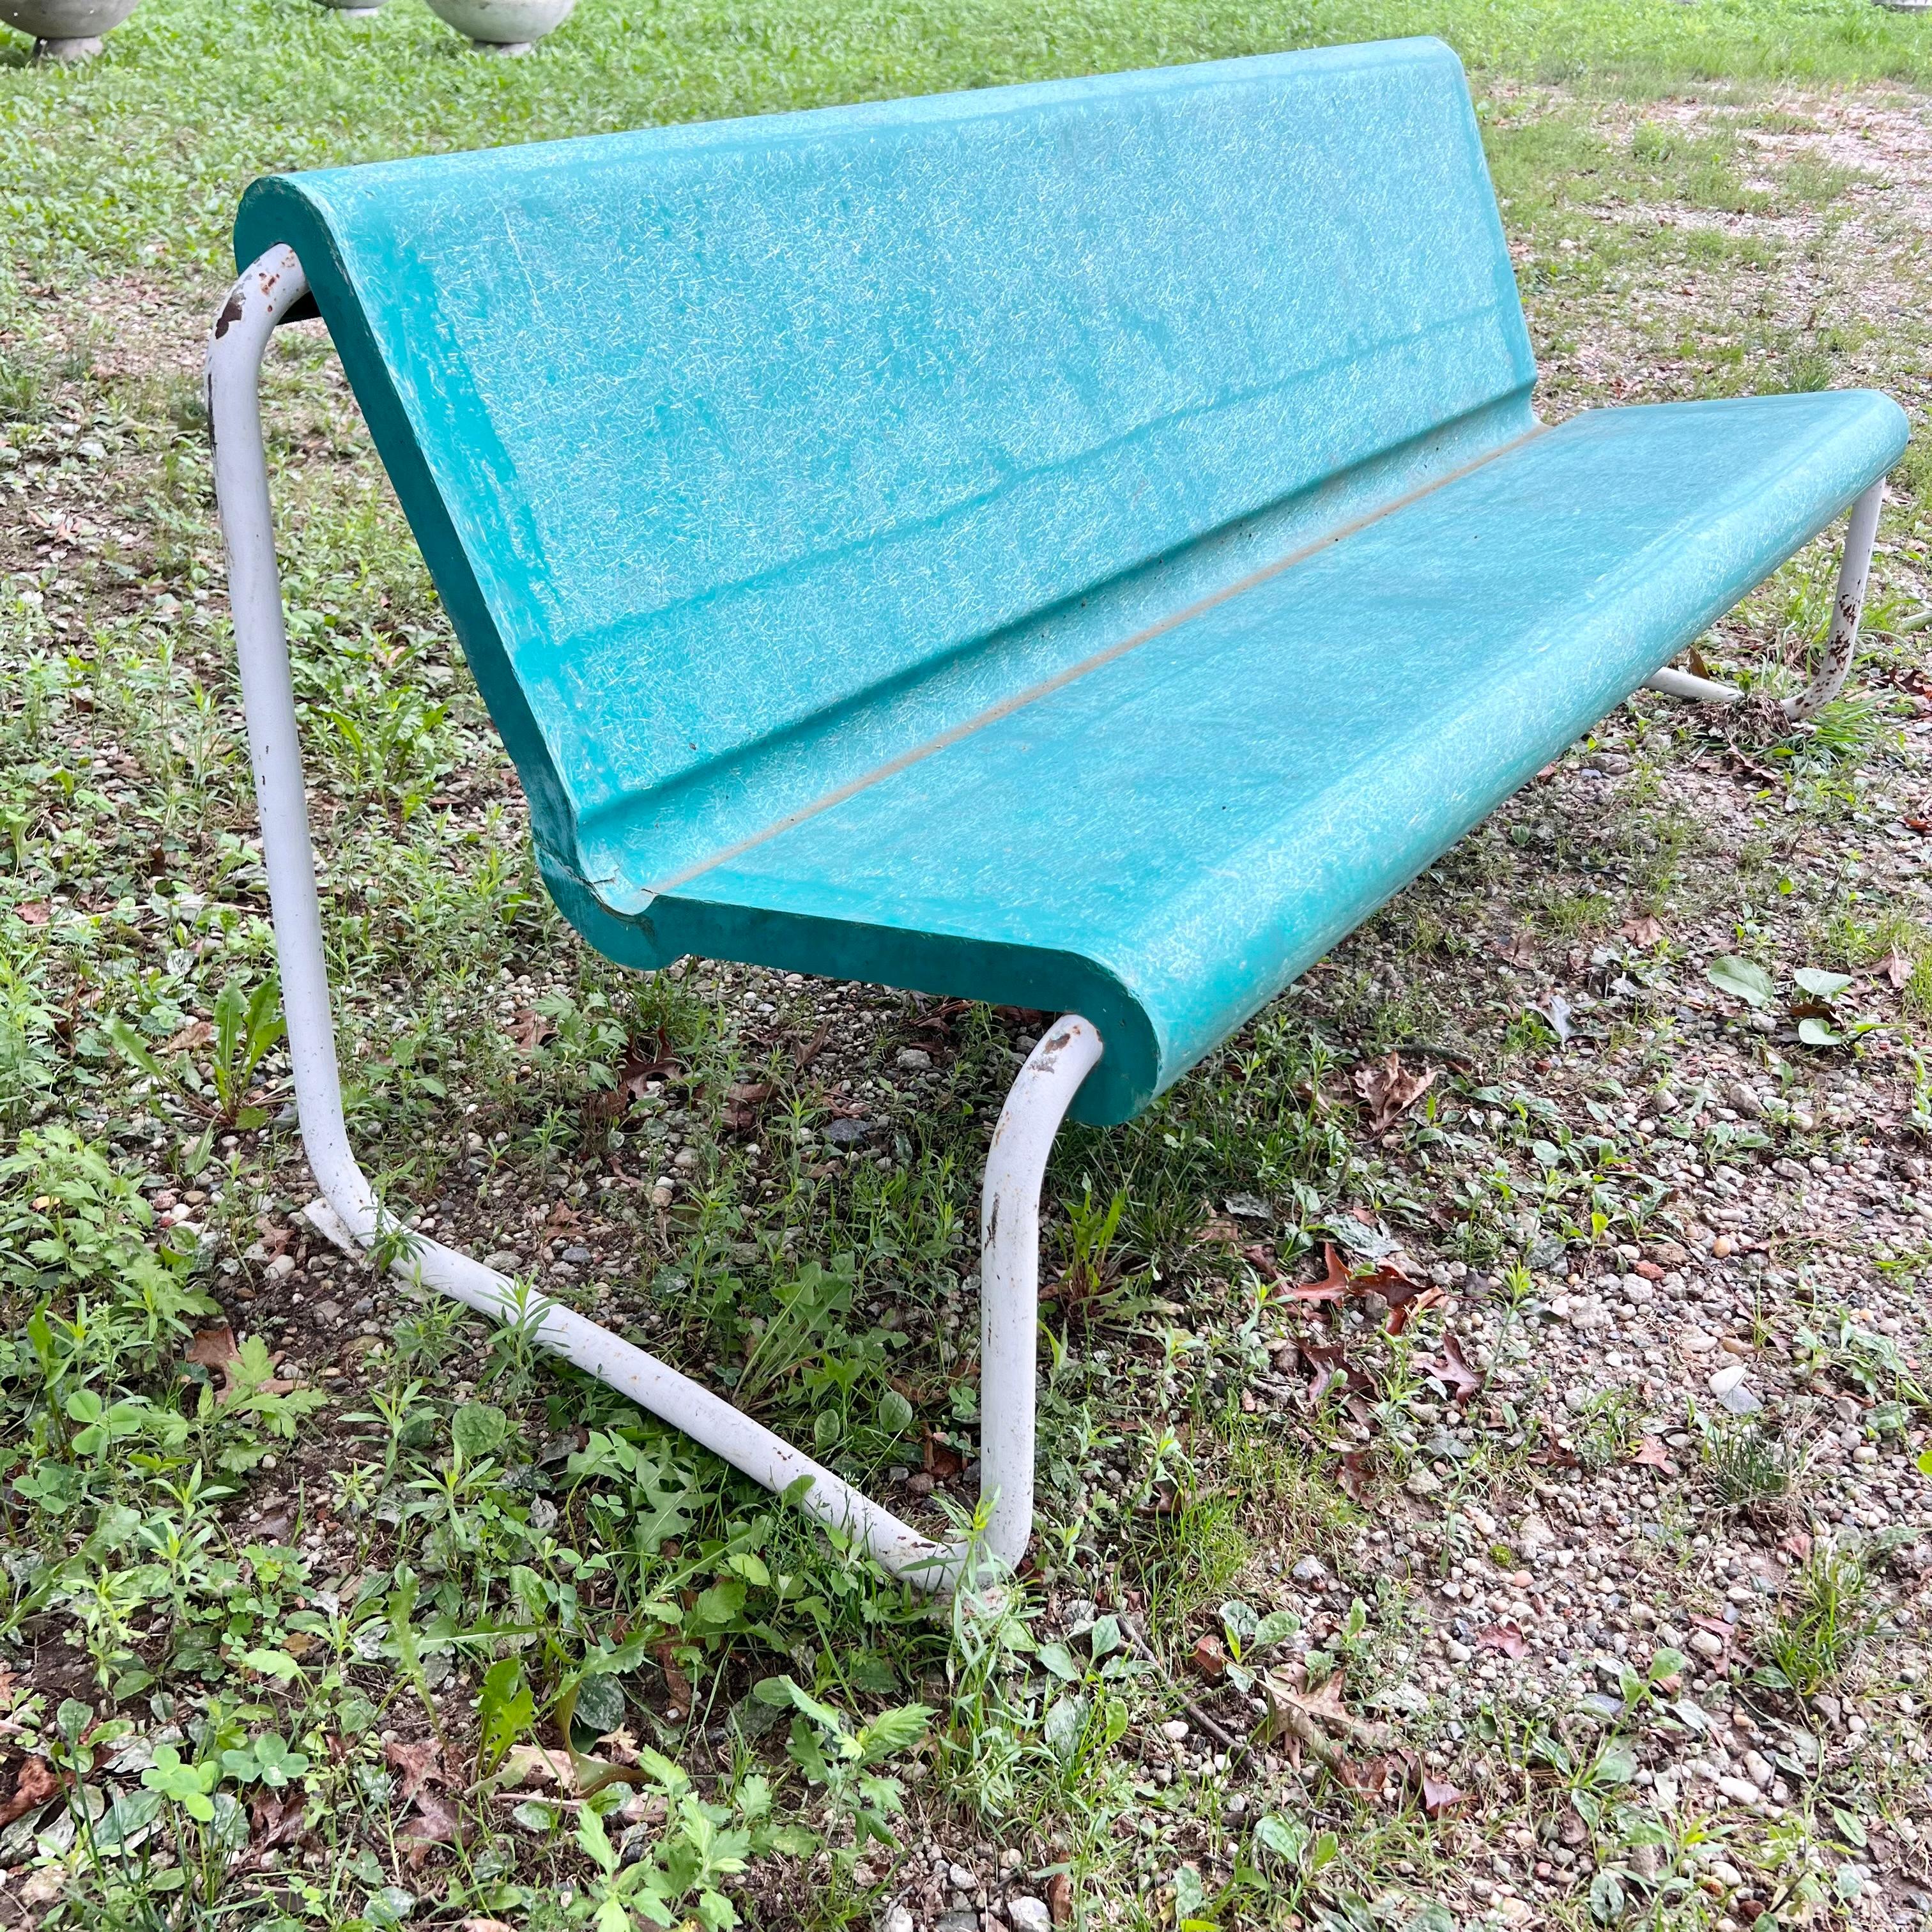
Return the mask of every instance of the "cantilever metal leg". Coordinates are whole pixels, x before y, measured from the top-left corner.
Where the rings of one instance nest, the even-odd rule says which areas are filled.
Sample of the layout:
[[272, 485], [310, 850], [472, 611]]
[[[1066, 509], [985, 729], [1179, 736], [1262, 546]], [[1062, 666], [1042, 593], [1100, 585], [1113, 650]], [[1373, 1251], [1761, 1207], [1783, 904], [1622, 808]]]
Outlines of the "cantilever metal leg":
[[1802, 692], [1784, 703], [1786, 716], [1795, 722], [1807, 720], [1838, 696], [1849, 672], [1856, 647], [1871, 556], [1884, 495], [1882, 478], [1859, 496], [1850, 512], [1835, 590], [1832, 622], [1823, 658], [1814, 676]]
[[[216, 483], [301, 1132], [322, 1198], [308, 1211], [317, 1227], [351, 1252], [363, 1255], [386, 1237], [403, 1250], [392, 1270], [491, 1316], [525, 1324], [542, 1345], [620, 1390], [776, 1492], [805, 1481], [802, 1505], [820, 1521], [862, 1538], [882, 1565], [922, 1588], [948, 1590], [964, 1572], [968, 1549], [928, 1539], [699, 1384], [575, 1312], [442, 1244], [409, 1233], [379, 1202], [356, 1160], [346, 1130], [274, 535], [259, 400], [260, 363], [274, 326], [307, 290], [294, 251], [279, 247], [246, 269], [220, 313], [210, 344], [207, 376]], [[1096, 1030], [1072, 1015], [1048, 1028], [1021, 1070], [1004, 1108], [990, 1149], [982, 1210], [982, 1498], [991, 1501], [982, 1546], [1010, 1565], [1023, 1556], [1031, 1530], [1034, 1437], [1039, 1192], [1052, 1142], [1069, 1104], [1103, 1050]]]
[[[1882, 478], [1858, 496], [1850, 511], [1834, 595], [1832, 622], [1823, 658], [1817, 671], [1803, 692], [1781, 702], [1781, 709], [1791, 722], [1804, 722], [1836, 698], [1841, 690], [1855, 655], [1873, 548], [1885, 492]], [[1736, 687], [1664, 667], [1645, 680], [1645, 686], [1686, 699], [1715, 704], [1734, 704], [1744, 695]]]

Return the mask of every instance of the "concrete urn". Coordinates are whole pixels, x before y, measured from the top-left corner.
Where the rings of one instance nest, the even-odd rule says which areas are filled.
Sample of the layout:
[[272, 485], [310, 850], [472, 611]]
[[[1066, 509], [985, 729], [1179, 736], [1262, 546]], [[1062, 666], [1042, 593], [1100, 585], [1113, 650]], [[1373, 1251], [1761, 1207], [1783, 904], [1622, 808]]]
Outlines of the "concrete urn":
[[560, 26], [574, 9], [577, 0], [427, 0], [433, 11], [481, 50], [506, 54], [520, 54], [530, 52], [536, 42]]
[[104, 35], [123, 22], [134, 10], [139, 0], [0, 0], [0, 22], [34, 38], [36, 58], [64, 62], [84, 60], [100, 52]]

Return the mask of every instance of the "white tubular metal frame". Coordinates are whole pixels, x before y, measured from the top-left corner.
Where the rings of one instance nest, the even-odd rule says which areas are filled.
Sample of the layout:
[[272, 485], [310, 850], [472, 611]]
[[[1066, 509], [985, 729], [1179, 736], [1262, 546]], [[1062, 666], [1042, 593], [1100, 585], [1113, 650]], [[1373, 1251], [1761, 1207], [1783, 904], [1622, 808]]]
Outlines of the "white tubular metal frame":
[[[243, 272], [215, 322], [206, 370], [216, 484], [302, 1138], [321, 1198], [308, 1212], [328, 1238], [360, 1256], [385, 1240], [399, 1253], [392, 1270], [493, 1317], [518, 1322], [543, 1346], [616, 1389], [776, 1492], [806, 1481], [802, 1506], [820, 1522], [860, 1538], [885, 1568], [926, 1590], [948, 1591], [962, 1577], [974, 1546], [938, 1542], [920, 1533], [710, 1390], [585, 1318], [456, 1251], [409, 1232], [376, 1198], [350, 1147], [342, 1108], [331, 1001], [275, 548], [259, 396], [260, 365], [272, 329], [308, 290], [295, 253], [284, 246], [267, 253]], [[1023, 1557], [1031, 1533], [1035, 1431], [1039, 1194], [1052, 1142], [1068, 1106], [1103, 1050], [1096, 1029], [1071, 1015], [1048, 1028], [1018, 1074], [995, 1128], [986, 1175], [982, 1222], [982, 1482], [984, 1523], [976, 1546], [1010, 1567]]]
[[[1786, 718], [1792, 723], [1804, 722], [1838, 697], [1846, 679], [1855, 655], [1876, 533], [1884, 498], [1884, 483], [1882, 478], [1870, 486], [1854, 502], [1849, 518], [1834, 595], [1833, 620], [1824, 656], [1814, 677], [1802, 692], [1780, 702]], [[1678, 698], [1726, 705], [1740, 701], [1744, 694], [1737, 687], [1665, 667], [1645, 680], [1646, 686]]]

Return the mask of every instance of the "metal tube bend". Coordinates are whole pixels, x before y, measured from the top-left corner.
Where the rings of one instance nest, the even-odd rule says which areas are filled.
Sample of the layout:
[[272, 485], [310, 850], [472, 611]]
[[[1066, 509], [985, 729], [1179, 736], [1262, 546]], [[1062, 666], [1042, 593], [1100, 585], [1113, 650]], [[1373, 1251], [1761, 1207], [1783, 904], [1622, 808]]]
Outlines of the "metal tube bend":
[[[1884, 478], [1880, 478], [1856, 498], [1850, 513], [1834, 593], [1832, 626], [1820, 667], [1802, 692], [1780, 701], [1780, 707], [1788, 722], [1804, 722], [1838, 697], [1846, 680], [1855, 655], [1877, 526], [1884, 497]], [[1737, 687], [1664, 666], [1644, 680], [1644, 687], [1694, 701], [1729, 706], [1742, 701], [1744, 694]]]
[[[207, 387], [218, 505], [226, 551], [232, 606], [302, 1139], [322, 1197], [308, 1212], [318, 1228], [353, 1253], [365, 1253], [386, 1236], [401, 1246], [391, 1270], [498, 1319], [516, 1320], [543, 1346], [612, 1386], [775, 1492], [805, 1485], [798, 1500], [815, 1519], [862, 1540], [880, 1564], [904, 1580], [935, 1592], [950, 1590], [964, 1573], [970, 1549], [929, 1539], [701, 1385], [572, 1310], [452, 1249], [409, 1232], [380, 1202], [356, 1159], [346, 1133], [274, 534], [259, 394], [260, 364], [274, 327], [307, 292], [306, 277], [292, 250], [279, 246], [250, 265], [235, 284], [215, 322], [207, 356]], [[983, 1408], [982, 1493], [993, 1497], [986, 1546], [1009, 1564], [1024, 1554], [1031, 1522], [1039, 1189], [1051, 1142], [1068, 1104], [1102, 1051], [1097, 1033], [1076, 1016], [1050, 1028], [1021, 1071], [996, 1128], [986, 1184], [982, 1274]]]

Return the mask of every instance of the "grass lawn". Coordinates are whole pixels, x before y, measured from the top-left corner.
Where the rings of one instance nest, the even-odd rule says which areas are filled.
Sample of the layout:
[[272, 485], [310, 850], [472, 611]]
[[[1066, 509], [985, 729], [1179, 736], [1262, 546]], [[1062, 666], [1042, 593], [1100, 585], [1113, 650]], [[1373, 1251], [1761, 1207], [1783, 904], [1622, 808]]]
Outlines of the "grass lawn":
[[[1905, 1924], [1932, 1905], [1928, 1736], [1932, 1038], [1932, 21], [1855, 0], [1483, 0], [738, 7], [591, 0], [530, 59], [478, 58], [413, 0], [351, 22], [304, 0], [148, 0], [88, 67], [51, 71], [0, 46], [0, 1924], [98, 1927], [938, 1928], [1656, 1928]], [[212, 501], [198, 368], [240, 189], [266, 170], [1423, 31], [1446, 35], [1469, 65], [1544, 370], [1546, 415], [1610, 402], [1870, 382], [1899, 397], [1917, 430], [1882, 525], [1864, 658], [1846, 698], [1789, 737], [1640, 694], [1130, 1128], [1064, 1134], [1046, 1190], [1040, 1540], [1017, 1583], [933, 1610], [599, 1386], [331, 1250], [306, 1223]], [[892, 1503], [935, 1524], [970, 1507], [976, 1430], [976, 1192], [988, 1126], [1040, 1017], [692, 961], [644, 979], [590, 956], [550, 907], [532, 866], [520, 798], [319, 325], [283, 330], [268, 358], [266, 412], [352, 1133], [417, 1225], [520, 1274], [720, 1387]], [[1701, 644], [1723, 674], [1792, 689], [1828, 618], [1832, 542], [1802, 555]], [[1426, 1289], [1324, 1306], [1295, 1297], [1334, 1252]], [[1378, 1137], [1361, 1091], [1390, 1052], [1433, 1083]], [[1728, 1364], [1762, 1406], [1735, 1415], [1710, 1386]]]

